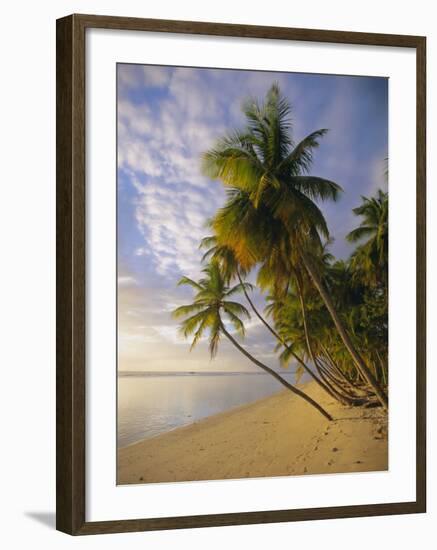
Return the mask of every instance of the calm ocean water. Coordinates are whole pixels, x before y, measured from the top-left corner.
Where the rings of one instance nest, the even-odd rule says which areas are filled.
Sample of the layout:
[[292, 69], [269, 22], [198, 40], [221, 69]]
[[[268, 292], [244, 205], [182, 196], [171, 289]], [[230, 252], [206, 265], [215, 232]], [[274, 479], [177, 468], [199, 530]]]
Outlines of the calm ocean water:
[[[148, 437], [152, 437], [162, 433], [198, 420], [259, 399], [283, 390], [283, 386], [267, 374], [249, 374], [245, 373], [219, 374], [206, 373], [198, 374], [158, 374], [142, 373], [138, 375], [119, 375], [118, 380], [118, 445], [122, 447]], [[294, 380], [294, 373], [280, 373], [285, 378], [291, 382]]]

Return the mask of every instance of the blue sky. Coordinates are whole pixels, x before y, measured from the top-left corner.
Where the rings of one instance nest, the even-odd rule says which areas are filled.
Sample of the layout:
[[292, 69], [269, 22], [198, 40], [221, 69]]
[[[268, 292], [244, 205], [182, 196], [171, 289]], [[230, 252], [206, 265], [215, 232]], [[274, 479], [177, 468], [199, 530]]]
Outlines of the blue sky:
[[[361, 195], [369, 196], [384, 185], [384, 160], [388, 155], [388, 80], [382, 78], [263, 72], [119, 64], [117, 72], [118, 105], [118, 259], [119, 369], [125, 370], [253, 370], [253, 366], [227, 343], [223, 342], [217, 358], [210, 362], [205, 341], [189, 354], [189, 344], [177, 335], [177, 324], [169, 315], [172, 309], [190, 300], [190, 290], [175, 286], [182, 274], [197, 278], [201, 269], [198, 243], [206, 235], [205, 222], [224, 202], [224, 192], [221, 184], [204, 178], [199, 171], [199, 158], [225, 131], [242, 125], [241, 102], [250, 95], [261, 99], [275, 80], [293, 107], [294, 138], [296, 142], [312, 131], [321, 128], [330, 129], [315, 154], [312, 174], [336, 181], [345, 189], [338, 203], [321, 204], [334, 240], [331, 252], [346, 259], [351, 250], [344, 237], [359, 222], [350, 209], [359, 204]], [[274, 343], [259, 323], [250, 320], [245, 343], [252, 352], [275, 369], [278, 365], [273, 351]]]

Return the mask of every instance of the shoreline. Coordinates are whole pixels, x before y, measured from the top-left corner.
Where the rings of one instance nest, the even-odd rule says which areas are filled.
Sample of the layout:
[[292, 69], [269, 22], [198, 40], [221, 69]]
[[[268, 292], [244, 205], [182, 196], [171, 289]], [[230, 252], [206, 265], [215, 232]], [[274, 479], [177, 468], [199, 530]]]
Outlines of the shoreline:
[[334, 416], [334, 421], [330, 422], [304, 401], [286, 390], [173, 429], [167, 432], [129, 444], [117, 450], [117, 484], [153, 483], [162, 482], [229, 479], [311, 474], [382, 471], [388, 470], [387, 416], [379, 409], [362, 409], [342, 406], [327, 395], [313, 381], [302, 385], [307, 393], [316, 400]]
[[[130, 447], [150, 441], [160, 437], [164, 437], [173, 432], [193, 427], [223, 416], [226, 416], [257, 404], [286, 392], [288, 393], [287, 390], [280, 390], [269, 396], [261, 397], [253, 401], [239, 405], [236, 405], [223, 411], [192, 421], [184, 425], [176, 426], [164, 432], [149, 436], [123, 446], [118, 446], [118, 452]], [[311, 382], [297, 385], [295, 386], [304, 391], [307, 384], [311, 384]]]

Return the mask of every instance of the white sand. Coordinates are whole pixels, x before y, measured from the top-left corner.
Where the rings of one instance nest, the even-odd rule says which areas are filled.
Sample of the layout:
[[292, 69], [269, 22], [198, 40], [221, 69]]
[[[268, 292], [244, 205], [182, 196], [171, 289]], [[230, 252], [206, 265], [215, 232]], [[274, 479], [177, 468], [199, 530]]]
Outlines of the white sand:
[[261, 400], [208, 418], [150, 439], [147, 439], [118, 450], [118, 484], [223, 479], [343, 472], [376, 471], [388, 470], [387, 418], [381, 409], [360, 409], [341, 406], [324, 393], [315, 383], [305, 384], [305, 391], [322, 404], [335, 419], [331, 423], [303, 400], [286, 391]]

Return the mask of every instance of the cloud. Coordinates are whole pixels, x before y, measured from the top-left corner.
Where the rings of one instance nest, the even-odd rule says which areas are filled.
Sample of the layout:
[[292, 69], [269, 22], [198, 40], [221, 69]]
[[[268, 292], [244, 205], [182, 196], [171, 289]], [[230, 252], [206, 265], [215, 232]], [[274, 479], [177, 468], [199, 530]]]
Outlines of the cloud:
[[117, 113], [118, 115], [118, 125], [119, 141], [126, 139], [137, 137], [140, 135], [148, 135], [152, 132], [154, 124], [150, 109], [147, 104], [143, 102], [139, 105], [136, 105], [126, 99], [122, 99], [118, 101]]
[[141, 187], [141, 191], [135, 200], [135, 216], [137, 225], [145, 241], [145, 245], [136, 251], [137, 255], [147, 256], [154, 264], [157, 274], [177, 278], [184, 274], [194, 277], [199, 274], [202, 253], [198, 249], [200, 241], [208, 232], [205, 226], [206, 221], [214, 212], [220, 203], [221, 194], [215, 195], [211, 192], [210, 199], [207, 203], [200, 190], [188, 185], [168, 185], [150, 179]]
[[[217, 135], [223, 131], [222, 110], [219, 93], [212, 93], [207, 83], [196, 71], [188, 69], [175, 69], [168, 80], [168, 88], [152, 110], [145, 101], [135, 101], [125, 93], [120, 93], [118, 112], [118, 168], [126, 177], [135, 191], [132, 197], [137, 227], [143, 237], [143, 244], [135, 248], [134, 254], [138, 257], [146, 257], [153, 262], [158, 276], [180, 277], [183, 273], [193, 276], [199, 273], [201, 253], [197, 251], [201, 238], [206, 235], [205, 222], [223, 202], [224, 192], [220, 185], [208, 181], [200, 172], [200, 156], [213, 142]], [[149, 70], [154, 83], [163, 82], [169, 75], [169, 71], [158, 72], [155, 67], [145, 66], [142, 74], [148, 83]], [[133, 81], [132, 74], [128, 70], [129, 82]], [[139, 79], [136, 68], [135, 75]]]
[[167, 85], [171, 76], [171, 68], [156, 66], [148, 66], [133, 64], [119, 64], [117, 69], [117, 80], [119, 92], [124, 93], [146, 87], [153, 88], [161, 88]]
[[167, 67], [157, 66], [152, 67], [150, 66], [142, 66], [143, 75], [144, 81], [144, 85], [150, 87], [163, 87], [167, 85], [171, 77], [171, 69]]

